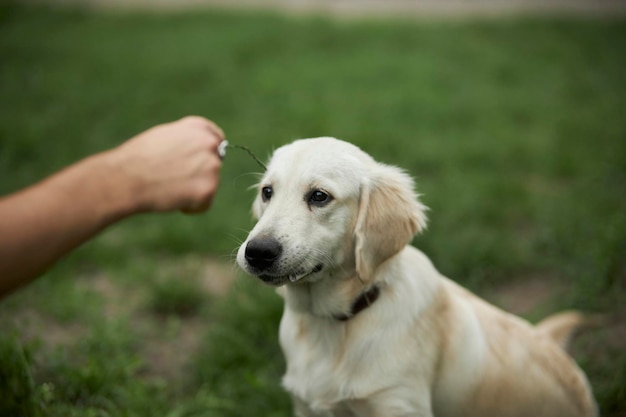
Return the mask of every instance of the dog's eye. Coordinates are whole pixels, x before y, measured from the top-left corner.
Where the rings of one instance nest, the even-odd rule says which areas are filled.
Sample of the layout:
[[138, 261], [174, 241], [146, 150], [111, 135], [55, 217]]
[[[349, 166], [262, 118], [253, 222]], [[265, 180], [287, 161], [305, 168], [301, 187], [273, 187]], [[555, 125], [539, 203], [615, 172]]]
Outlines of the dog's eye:
[[266, 202], [271, 199], [271, 198], [273, 194], [273, 188], [268, 186], [269, 187], [263, 187], [261, 191], [262, 200], [265, 202]]
[[308, 200], [309, 204], [315, 205], [318, 206], [322, 206], [326, 204], [331, 201], [332, 197], [328, 194], [320, 190], [313, 190], [310, 194]]

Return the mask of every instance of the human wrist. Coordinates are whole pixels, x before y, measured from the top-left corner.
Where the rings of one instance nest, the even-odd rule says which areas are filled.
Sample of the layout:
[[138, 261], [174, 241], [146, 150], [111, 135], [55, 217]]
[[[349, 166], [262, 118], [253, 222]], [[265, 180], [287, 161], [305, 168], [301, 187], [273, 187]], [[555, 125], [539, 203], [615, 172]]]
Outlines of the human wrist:
[[117, 148], [91, 156], [85, 160], [88, 169], [92, 171], [91, 175], [97, 179], [97, 185], [94, 190], [98, 195], [93, 197], [98, 199], [102, 210], [102, 215], [106, 222], [113, 222], [138, 212], [143, 211], [140, 203], [137, 197], [137, 191], [140, 186], [134, 183], [133, 178], [126, 174], [123, 158], [118, 155]]

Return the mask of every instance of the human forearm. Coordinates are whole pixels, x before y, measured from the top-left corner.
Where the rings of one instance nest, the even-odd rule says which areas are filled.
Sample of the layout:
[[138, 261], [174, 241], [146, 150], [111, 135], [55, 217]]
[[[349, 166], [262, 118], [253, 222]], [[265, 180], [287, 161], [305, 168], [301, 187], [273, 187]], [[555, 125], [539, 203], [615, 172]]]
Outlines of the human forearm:
[[221, 163], [217, 150], [224, 133], [213, 123], [201, 117], [187, 117], [177, 121], [153, 127], [111, 150], [85, 159], [35, 185], [0, 200], [0, 297], [33, 279], [58, 259], [112, 223], [134, 213], [179, 210], [186, 212], [196, 212], [208, 209], [218, 186]]
[[87, 158], [28, 188], [0, 200], [0, 297], [29, 282], [60, 258], [112, 223], [133, 212], [133, 200], [127, 187], [119, 187], [123, 183], [109, 160], [108, 154], [104, 153]]

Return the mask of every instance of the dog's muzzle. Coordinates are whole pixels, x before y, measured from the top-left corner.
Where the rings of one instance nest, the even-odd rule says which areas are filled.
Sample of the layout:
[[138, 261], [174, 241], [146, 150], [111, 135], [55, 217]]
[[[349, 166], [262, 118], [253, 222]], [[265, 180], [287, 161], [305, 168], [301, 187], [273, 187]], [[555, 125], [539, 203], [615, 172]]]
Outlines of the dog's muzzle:
[[245, 258], [250, 267], [261, 273], [273, 267], [276, 262], [279, 258], [283, 251], [282, 245], [275, 239], [270, 237], [261, 237], [250, 240], [247, 244], [245, 250]]
[[248, 267], [248, 271], [270, 285], [278, 286], [283, 285], [288, 282], [294, 283], [310, 275], [320, 272], [323, 268], [323, 264], [319, 263], [312, 267], [308, 267], [302, 266], [287, 270], [284, 269], [285, 265], [281, 265], [281, 256], [283, 253], [283, 248], [280, 242], [272, 237], [265, 236], [252, 239], [245, 245], [244, 256]]

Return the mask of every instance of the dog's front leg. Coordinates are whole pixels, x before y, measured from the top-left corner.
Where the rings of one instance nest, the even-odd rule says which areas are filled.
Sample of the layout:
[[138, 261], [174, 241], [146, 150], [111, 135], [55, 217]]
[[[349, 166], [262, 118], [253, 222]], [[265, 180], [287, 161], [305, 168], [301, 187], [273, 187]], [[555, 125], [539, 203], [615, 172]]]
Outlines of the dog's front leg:
[[[400, 410], [379, 410], [372, 414], [366, 414], [362, 417], [368, 416], [366, 417], [434, 417], [433, 411], [429, 408], [423, 408], [415, 409], [410, 411]], [[356, 416], [361, 417], [361, 414], [356, 414]]]
[[294, 408], [294, 417], [334, 417], [332, 413], [328, 412], [324, 412], [320, 413], [319, 412], [315, 412], [309, 407], [307, 403], [298, 397], [294, 395], [292, 397]]
[[416, 402], [414, 398], [409, 403], [397, 398], [378, 398], [372, 397], [365, 400], [351, 400], [340, 404], [332, 411], [315, 411], [310, 408], [306, 402], [294, 396], [293, 399], [295, 417], [433, 417], [430, 402], [426, 399], [422, 402]]
[[421, 389], [414, 385], [408, 385], [380, 391], [368, 397], [363, 411], [368, 410], [364, 413], [358, 412], [354, 414], [359, 417], [434, 417], [431, 401], [431, 393], [426, 384], [418, 384]]

